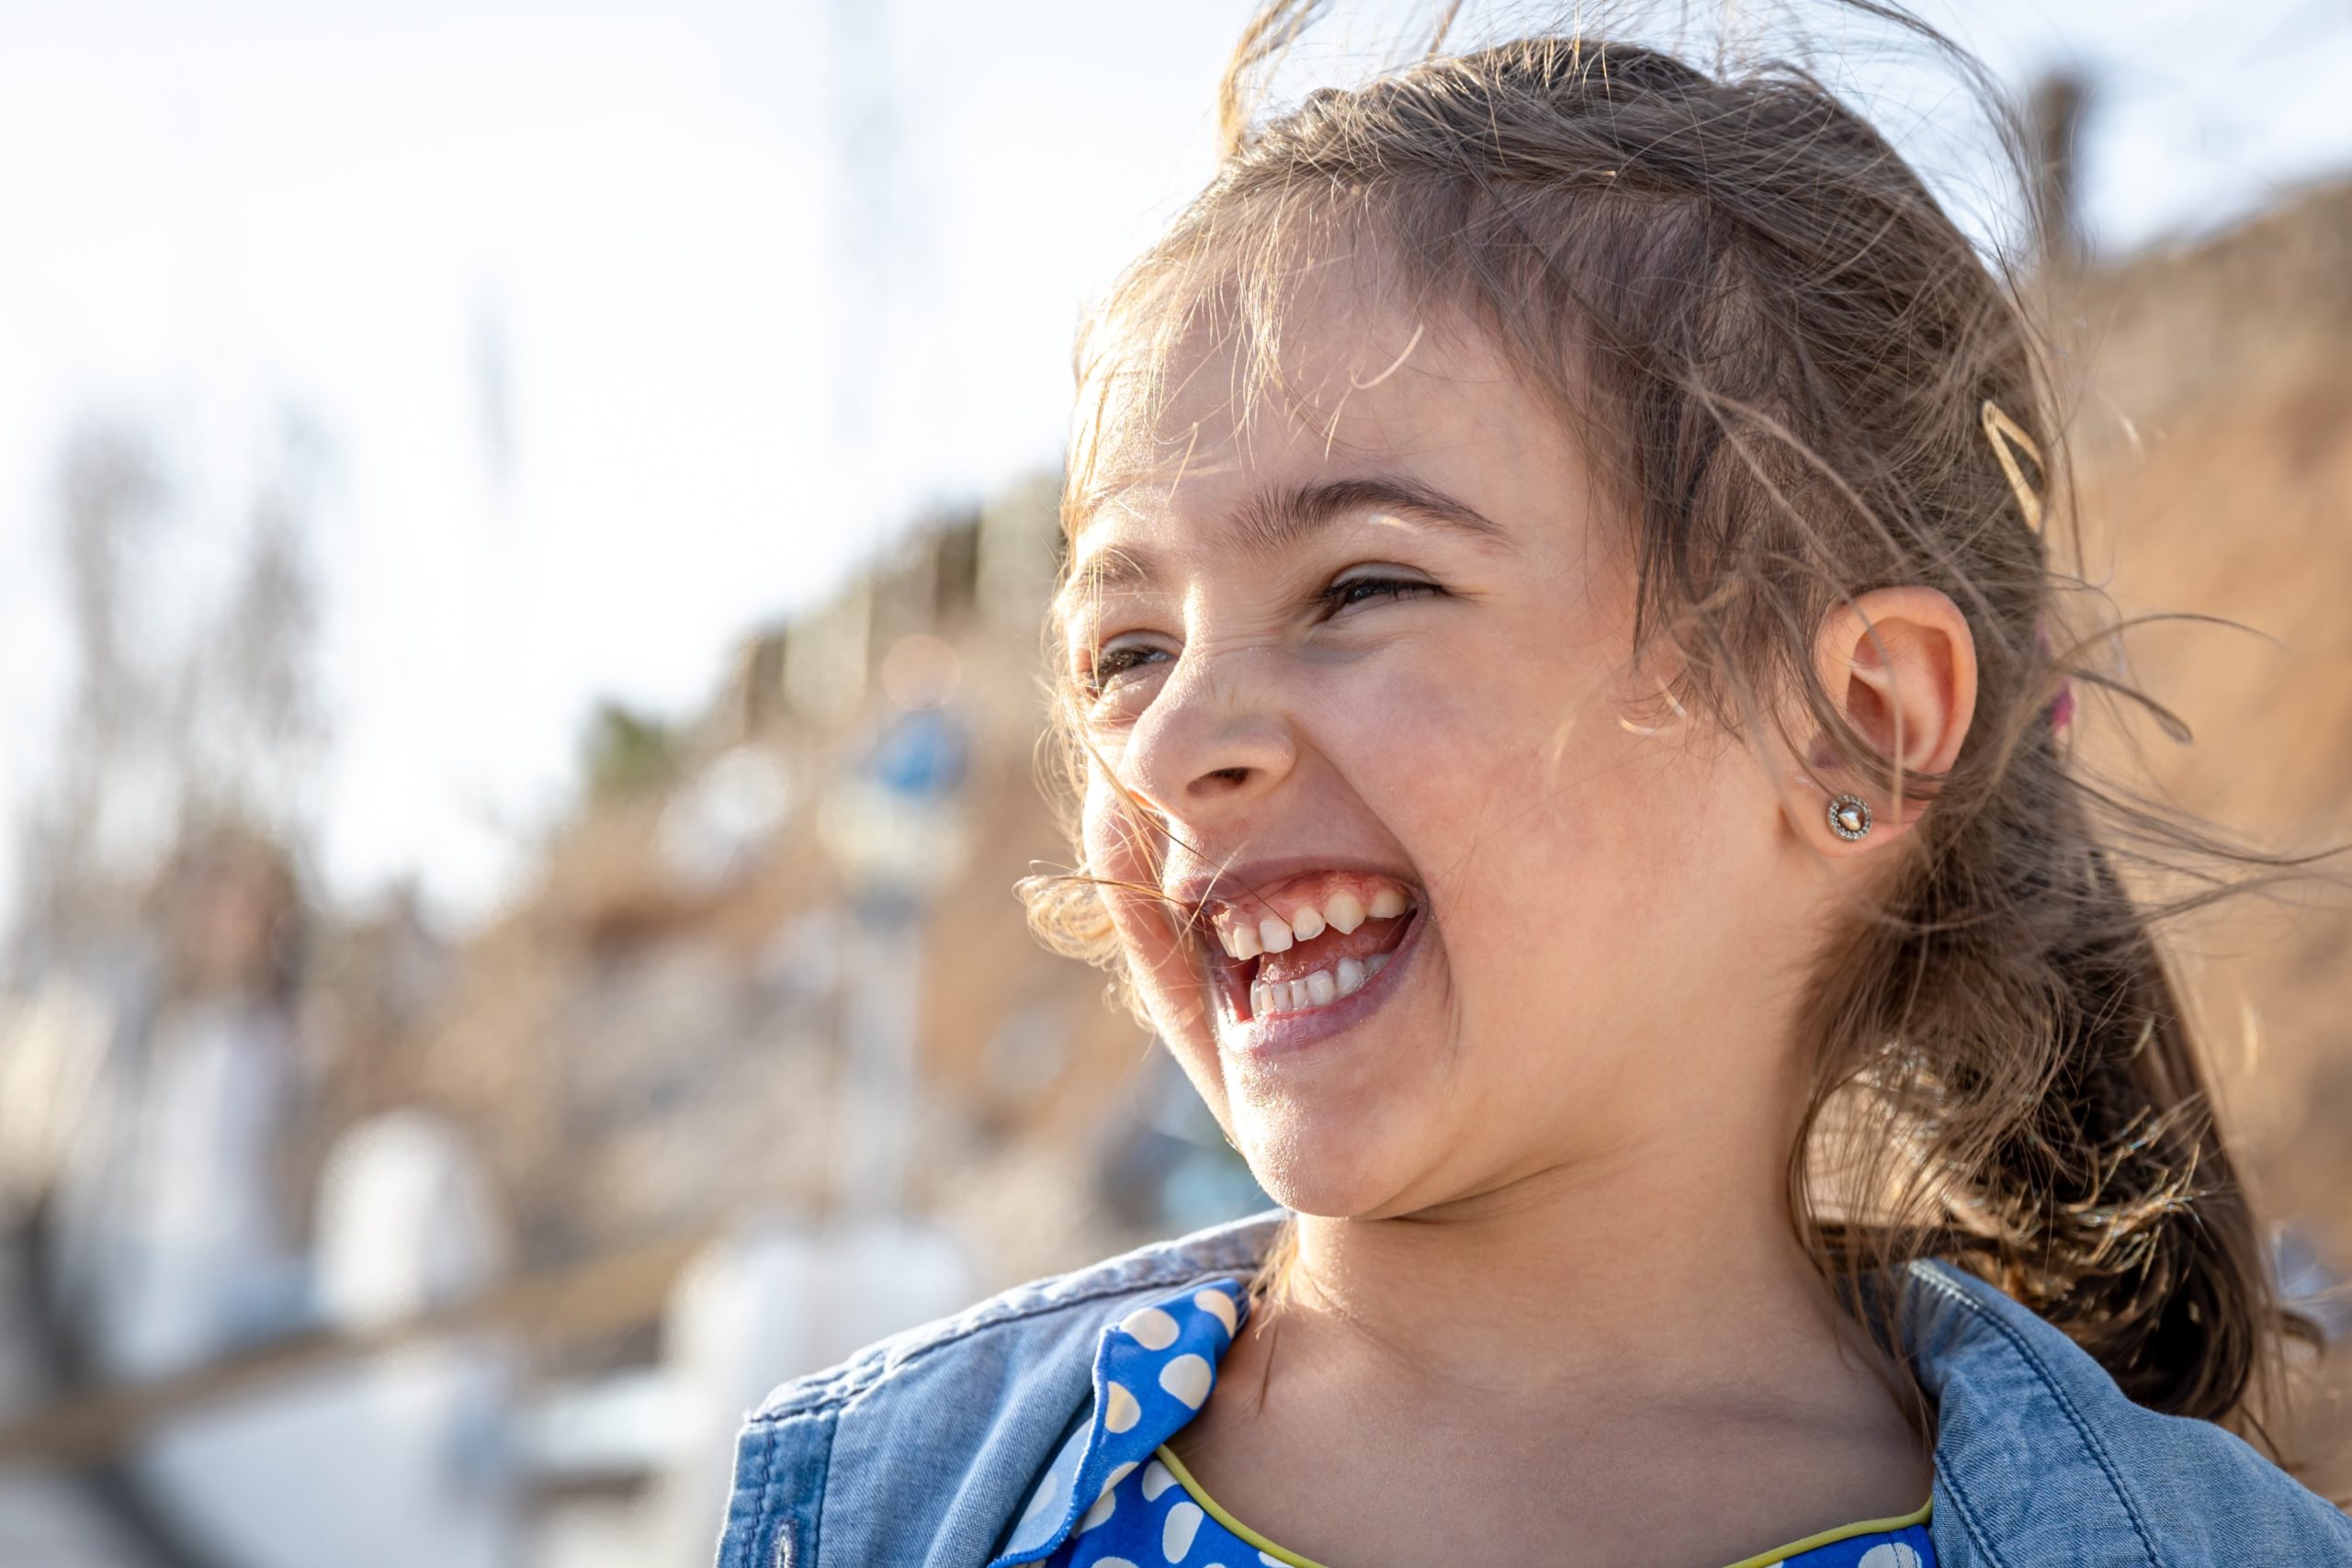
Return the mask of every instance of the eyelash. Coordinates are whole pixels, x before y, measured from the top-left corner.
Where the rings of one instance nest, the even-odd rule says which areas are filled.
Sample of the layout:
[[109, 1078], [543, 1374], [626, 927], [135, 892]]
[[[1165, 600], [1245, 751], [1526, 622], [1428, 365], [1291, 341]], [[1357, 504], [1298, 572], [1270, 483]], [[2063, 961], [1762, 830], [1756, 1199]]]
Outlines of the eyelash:
[[[1380, 577], [1359, 577], [1334, 582], [1317, 595], [1317, 602], [1329, 607], [1333, 615], [1349, 606], [1385, 600], [1397, 601], [1424, 594], [1442, 594], [1446, 591], [1427, 581]], [[1091, 694], [1100, 695], [1113, 678], [1140, 665], [1144, 658], [1161, 650], [1132, 646], [1111, 649], [1101, 656], [1091, 670], [1081, 672], [1080, 682]], [[1348, 598], [1349, 593], [1366, 588], [1375, 591], [1360, 598]], [[1133, 663], [1113, 663], [1125, 655], [1136, 656]]]
[[1318, 602], [1328, 604], [1335, 611], [1348, 604], [1372, 602], [1370, 598], [1351, 600], [1344, 596], [1358, 588], [1372, 587], [1381, 591], [1371, 598], [1401, 599], [1425, 592], [1436, 593], [1443, 592], [1435, 584], [1425, 581], [1375, 577], [1364, 577], [1346, 580], [1333, 584], [1318, 595]]

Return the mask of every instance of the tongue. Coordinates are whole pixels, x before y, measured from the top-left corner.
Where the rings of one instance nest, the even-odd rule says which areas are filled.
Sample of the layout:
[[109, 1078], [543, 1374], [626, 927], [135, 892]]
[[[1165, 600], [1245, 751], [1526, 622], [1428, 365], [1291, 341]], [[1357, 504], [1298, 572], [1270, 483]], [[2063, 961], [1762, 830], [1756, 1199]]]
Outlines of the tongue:
[[1410, 913], [1391, 919], [1368, 919], [1350, 934], [1329, 928], [1315, 938], [1296, 942], [1283, 953], [1263, 954], [1253, 979], [1269, 982], [1300, 979], [1316, 970], [1332, 967], [1343, 957], [1365, 958], [1374, 953], [1391, 951], [1401, 942]]

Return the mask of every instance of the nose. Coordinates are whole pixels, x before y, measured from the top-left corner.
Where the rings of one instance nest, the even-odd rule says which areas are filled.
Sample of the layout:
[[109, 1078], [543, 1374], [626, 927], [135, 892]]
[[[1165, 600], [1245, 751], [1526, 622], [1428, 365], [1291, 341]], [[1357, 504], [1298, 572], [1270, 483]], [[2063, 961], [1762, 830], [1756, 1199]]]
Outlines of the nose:
[[1270, 682], [1249, 668], [1272, 652], [1247, 647], [1206, 652], [1194, 649], [1181, 657], [1130, 732], [1122, 775], [1129, 790], [1170, 820], [1203, 826], [1258, 801], [1292, 771], [1296, 761], [1296, 742]]

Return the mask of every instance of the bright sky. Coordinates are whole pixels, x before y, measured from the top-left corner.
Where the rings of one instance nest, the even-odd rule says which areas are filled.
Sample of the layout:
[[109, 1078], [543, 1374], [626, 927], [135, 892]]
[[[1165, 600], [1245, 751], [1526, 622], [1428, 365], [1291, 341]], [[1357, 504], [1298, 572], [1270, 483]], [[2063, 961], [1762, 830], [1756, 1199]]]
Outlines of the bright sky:
[[[333, 451], [319, 502], [331, 762], [313, 786], [330, 891], [355, 899], [413, 869], [450, 914], [484, 910], [517, 869], [523, 843], [569, 799], [582, 717], [602, 694], [672, 714], [698, 708], [748, 627], [814, 600], [930, 498], [967, 495], [1060, 456], [1078, 308], [1208, 174], [1210, 96], [1249, 2], [749, 0], [408, 0], [0, 3], [0, 812], [41, 784], [72, 684], [51, 500], [63, 437], [93, 416], [130, 417], [154, 431], [187, 509], [180, 549], [157, 575], [163, 623], [220, 575], [291, 405], [307, 411]], [[2099, 84], [2084, 167], [2091, 227], [2109, 249], [2220, 222], [2352, 157], [2352, 16], [2342, 1], [1980, 0], [1928, 8], [2012, 80], [2071, 59]], [[842, 98], [887, 90], [899, 123], [888, 207], [848, 207], [837, 164]], [[836, 66], [827, 12], [889, 19], [854, 68]], [[886, 266], [845, 269], [845, 220], [886, 235]], [[1915, 142], [1924, 165], [1964, 174], [1965, 154]], [[888, 306], [870, 343], [843, 300]], [[0, 840], [0, 911], [13, 884], [13, 845]]]

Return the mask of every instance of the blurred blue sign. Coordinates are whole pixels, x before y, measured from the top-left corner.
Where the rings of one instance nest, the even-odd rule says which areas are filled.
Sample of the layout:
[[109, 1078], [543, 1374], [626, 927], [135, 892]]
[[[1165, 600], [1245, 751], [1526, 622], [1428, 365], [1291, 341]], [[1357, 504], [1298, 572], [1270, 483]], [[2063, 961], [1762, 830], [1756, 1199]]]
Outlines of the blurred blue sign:
[[966, 726], [942, 708], [901, 712], [886, 724], [867, 748], [860, 767], [868, 779], [897, 794], [925, 801], [943, 801], [961, 788], [968, 770], [972, 742]]

